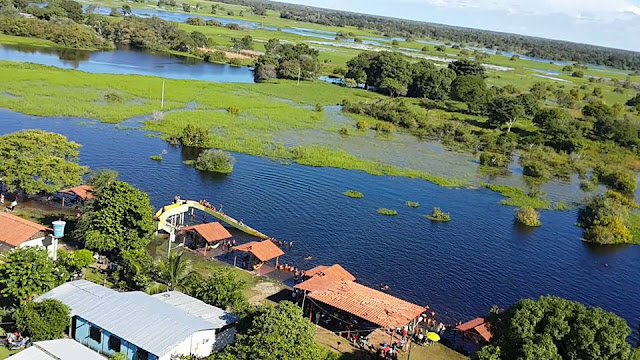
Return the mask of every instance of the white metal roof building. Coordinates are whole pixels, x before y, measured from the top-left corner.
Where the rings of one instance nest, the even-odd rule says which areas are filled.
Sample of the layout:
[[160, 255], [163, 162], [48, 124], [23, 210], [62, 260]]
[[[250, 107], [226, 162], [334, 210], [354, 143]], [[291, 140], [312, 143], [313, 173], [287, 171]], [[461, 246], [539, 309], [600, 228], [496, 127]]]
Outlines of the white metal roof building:
[[77, 342], [71, 339], [61, 339], [57, 340], [52, 340], [36, 342], [26, 349], [10, 357], [11, 360], [105, 360], [105, 358], [97, 353], [83, 346]]
[[208, 356], [216, 348], [226, 345], [216, 341], [216, 333], [231, 327], [238, 317], [178, 292], [172, 292], [151, 296], [142, 292], [119, 292], [85, 280], [79, 280], [66, 283], [37, 298], [39, 300], [50, 298], [60, 300], [71, 308], [71, 314], [74, 319], [72, 326], [73, 337], [81, 343], [99, 352], [109, 355], [114, 352], [124, 352], [130, 360], [149, 359], [168, 359], [173, 355], [187, 355]]

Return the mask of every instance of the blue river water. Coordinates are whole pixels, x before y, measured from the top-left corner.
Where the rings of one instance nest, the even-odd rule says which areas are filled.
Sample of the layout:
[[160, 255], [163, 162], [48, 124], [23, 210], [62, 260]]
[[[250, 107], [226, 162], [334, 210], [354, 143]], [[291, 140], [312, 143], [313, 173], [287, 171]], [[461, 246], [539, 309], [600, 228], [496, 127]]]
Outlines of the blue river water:
[[[181, 163], [186, 153], [141, 130], [118, 130], [115, 126], [74, 118], [40, 118], [0, 109], [0, 134], [31, 128], [37, 128], [64, 134], [82, 145], [80, 161], [94, 169], [109, 168], [117, 170], [123, 179], [149, 193], [154, 206], [159, 207], [171, 201], [175, 193], [190, 199], [208, 199], [215, 204], [224, 204], [225, 212], [271, 236], [295, 243], [282, 260], [305, 269], [320, 264], [340, 263], [363, 283], [372, 286], [387, 282], [391, 287], [390, 293], [420, 304], [428, 304], [443, 318], [451, 321], [466, 320], [486, 313], [494, 303], [505, 307], [520, 299], [550, 294], [584, 302], [620, 314], [636, 330], [640, 322], [640, 274], [637, 269], [640, 262], [640, 246], [600, 247], [580, 242], [581, 230], [575, 226], [576, 211], [541, 211], [541, 228], [523, 229], [513, 223], [513, 208], [500, 205], [501, 196], [488, 190], [452, 189], [437, 186], [423, 180], [371, 175], [357, 171], [289, 165], [265, 158], [234, 154], [237, 160], [234, 172], [228, 176], [216, 176], [203, 173]], [[432, 223], [423, 218], [435, 205], [452, 214], [451, 223]], [[378, 207], [397, 209], [399, 216], [388, 217], [377, 214]], [[364, 199], [350, 199], [341, 194], [348, 189], [362, 191]], [[149, 156], [163, 152], [167, 151], [162, 162], [149, 160]], [[404, 201], [417, 201], [421, 206], [416, 209], [406, 206]], [[304, 261], [305, 256], [313, 256], [313, 261]]]
[[155, 76], [174, 79], [184, 79], [221, 82], [250, 83], [254, 82], [253, 73], [250, 68], [208, 63], [201, 60], [162, 53], [152, 53], [130, 49], [122, 49], [110, 51], [88, 51], [65, 49], [53, 49], [36, 47], [0, 45], [0, 60], [5, 60], [35, 63], [69, 69], [73, 69], [91, 73], [128, 74]]

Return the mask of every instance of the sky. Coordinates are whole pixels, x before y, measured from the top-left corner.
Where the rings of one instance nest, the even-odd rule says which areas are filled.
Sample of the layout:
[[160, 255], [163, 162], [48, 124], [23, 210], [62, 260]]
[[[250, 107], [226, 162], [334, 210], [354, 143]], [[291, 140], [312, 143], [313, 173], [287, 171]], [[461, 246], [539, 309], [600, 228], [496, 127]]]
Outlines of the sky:
[[640, 0], [279, 0], [284, 2], [401, 18], [445, 24], [564, 40], [630, 50], [640, 51]]

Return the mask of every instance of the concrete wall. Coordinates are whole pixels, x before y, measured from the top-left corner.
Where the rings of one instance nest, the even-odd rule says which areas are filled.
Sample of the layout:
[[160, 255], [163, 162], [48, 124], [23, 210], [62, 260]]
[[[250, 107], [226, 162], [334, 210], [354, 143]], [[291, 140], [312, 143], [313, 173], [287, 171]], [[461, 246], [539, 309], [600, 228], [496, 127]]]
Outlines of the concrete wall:
[[193, 355], [199, 357], [206, 357], [212, 353], [215, 345], [216, 339], [215, 330], [206, 330], [195, 333], [179, 344], [166, 355], [160, 358], [159, 360], [170, 360], [172, 355]]
[[52, 236], [48, 235], [47, 236], [40, 238], [29, 240], [24, 242], [20, 244], [19, 248], [34, 247], [41, 247], [46, 249], [50, 258], [54, 258], [54, 256], [57, 250], [55, 245], [57, 245], [57, 241], [54, 240]]
[[[80, 343], [104, 355], [109, 356], [117, 351], [125, 354], [127, 360], [137, 360], [136, 357], [137, 346], [120, 338], [121, 343], [119, 351], [109, 349], [109, 337], [114, 335], [106, 330], [102, 329], [101, 340], [99, 343], [90, 337], [90, 328], [92, 324], [82, 318], [75, 316], [72, 324], [75, 328], [75, 334], [74, 339]], [[148, 360], [158, 360], [158, 357], [152, 354], [149, 354]]]

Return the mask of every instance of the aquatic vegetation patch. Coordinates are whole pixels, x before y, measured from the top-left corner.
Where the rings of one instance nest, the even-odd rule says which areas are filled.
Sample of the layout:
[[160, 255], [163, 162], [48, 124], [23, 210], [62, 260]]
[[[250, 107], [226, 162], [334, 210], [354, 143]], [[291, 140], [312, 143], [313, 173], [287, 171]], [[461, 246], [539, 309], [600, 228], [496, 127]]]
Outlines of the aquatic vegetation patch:
[[431, 215], [425, 215], [424, 217], [432, 221], [439, 222], [448, 222], [452, 219], [451, 218], [449, 213], [442, 212], [440, 208], [438, 207], [434, 207], [434, 208]]
[[361, 192], [353, 190], [349, 190], [347, 191], [346, 191], [342, 194], [344, 195], [351, 198], [363, 198], [363, 194]]
[[417, 202], [410, 201], [406, 201], [405, 204], [406, 205], [410, 207], [417, 208], [421, 205]]
[[502, 200], [500, 203], [504, 205], [520, 207], [525, 206], [529, 206], [535, 209], [549, 209], [550, 205], [550, 200], [530, 196], [522, 189], [516, 187], [504, 185], [492, 184], [485, 183], [481, 185], [486, 188], [499, 193], [509, 199]]
[[537, 211], [533, 207], [529, 206], [523, 206], [515, 211], [515, 220], [519, 223], [526, 226], [533, 227], [538, 227], [542, 225], [539, 219], [539, 215]]
[[380, 214], [388, 216], [394, 216], [398, 214], [399, 213], [395, 210], [386, 208], [380, 208], [376, 211]]

